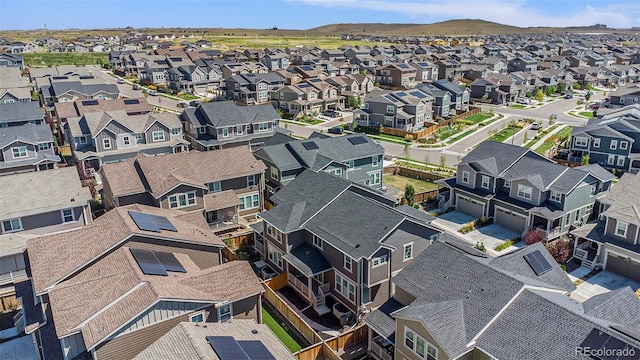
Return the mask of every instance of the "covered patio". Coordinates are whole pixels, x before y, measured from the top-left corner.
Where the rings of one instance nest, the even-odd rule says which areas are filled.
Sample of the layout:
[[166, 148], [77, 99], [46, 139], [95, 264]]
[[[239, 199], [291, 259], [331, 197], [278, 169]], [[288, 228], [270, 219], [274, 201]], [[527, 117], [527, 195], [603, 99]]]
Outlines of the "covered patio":
[[287, 279], [290, 286], [296, 290], [301, 296], [311, 303], [312, 307], [320, 316], [331, 312], [330, 308], [326, 305], [327, 297], [330, 293], [330, 284], [324, 282], [324, 274], [332, 269], [331, 265], [327, 261], [316, 247], [307, 243], [303, 243], [283, 256], [288, 265]]
[[575, 237], [573, 253], [573, 258], [581, 262], [581, 266], [586, 268], [592, 270], [598, 266], [602, 267], [602, 259], [599, 258], [601, 253], [602, 243], [601, 238], [604, 233], [604, 224], [597, 222], [592, 222], [572, 231], [571, 234]]
[[531, 229], [539, 229], [545, 231], [545, 240], [547, 241], [552, 240], [562, 235], [562, 220], [565, 214], [563, 210], [553, 207], [546, 206], [544, 207], [534, 207], [529, 210], [530, 217], [529, 222], [531, 225]]

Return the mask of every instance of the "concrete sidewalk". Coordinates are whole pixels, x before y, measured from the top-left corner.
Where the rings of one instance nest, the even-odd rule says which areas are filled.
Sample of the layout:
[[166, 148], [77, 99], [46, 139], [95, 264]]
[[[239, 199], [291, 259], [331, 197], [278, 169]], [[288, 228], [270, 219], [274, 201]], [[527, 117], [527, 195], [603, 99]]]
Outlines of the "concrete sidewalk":
[[[549, 137], [555, 134], [570, 125], [565, 124], [561, 124], [556, 128], [555, 129], [544, 136], [531, 146], [530, 149], [534, 150], [538, 147], [542, 145]], [[521, 145], [524, 146], [524, 145], [525, 144]]]

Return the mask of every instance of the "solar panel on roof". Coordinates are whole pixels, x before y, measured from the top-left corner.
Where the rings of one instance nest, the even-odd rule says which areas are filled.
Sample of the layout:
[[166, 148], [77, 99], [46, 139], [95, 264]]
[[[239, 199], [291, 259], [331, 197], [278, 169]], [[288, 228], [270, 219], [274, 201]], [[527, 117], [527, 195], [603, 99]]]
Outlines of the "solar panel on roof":
[[312, 141], [308, 141], [310, 142], [304, 142], [300, 144], [306, 149], [309, 150], [314, 150], [319, 149], [318, 145], [314, 142]]
[[159, 232], [163, 230], [178, 232], [175, 227], [166, 217], [132, 211], [128, 212], [140, 230]]
[[99, 104], [98, 100], [83, 100], [82, 103], [83, 106], [90, 106], [97, 105]]
[[398, 67], [404, 69], [410, 68], [409, 67], [408, 65], [403, 63], [396, 64], [397, 66]]
[[158, 260], [153, 252], [148, 250], [134, 249], [129, 249], [132, 255], [136, 261], [138, 265], [144, 274], [149, 275], [157, 275], [166, 276], [168, 275], [164, 267]]
[[248, 356], [232, 336], [207, 336], [206, 338], [217, 355], [221, 360], [251, 360]]
[[124, 102], [125, 105], [129, 105], [138, 104], [140, 103], [138, 99], [125, 99]]
[[173, 224], [165, 217], [154, 215], [148, 215], [150, 218], [154, 220], [159, 229], [164, 230], [170, 231], [177, 232], [177, 230]]
[[348, 139], [352, 144], [353, 145], [363, 144], [368, 143], [368, 140], [363, 136], [359, 136], [357, 137], [351, 137]]
[[388, 100], [389, 100], [395, 103], [396, 102], [398, 102], [398, 100], [393, 97], [394, 96], [388, 95], [383, 96]]
[[410, 94], [419, 98], [422, 99], [427, 97], [424, 93], [417, 91], [412, 91], [414, 92], [410, 92]]
[[552, 267], [546, 259], [539, 250], [533, 252], [524, 256], [524, 258], [537, 275], [538, 276], [542, 275], [552, 269]]
[[249, 357], [252, 360], [276, 360], [276, 359], [261, 341], [255, 340], [241, 340], [237, 342], [239, 345]]
[[187, 271], [177, 259], [173, 253], [163, 252], [154, 251], [154, 254], [159, 262], [167, 272], [168, 271], [186, 273]]
[[[613, 352], [629, 348], [628, 353], [638, 353], [638, 349], [624, 341], [618, 338], [596, 328], [591, 330], [591, 331], [579, 346], [582, 348], [589, 348], [593, 350], [592, 354], [597, 354], [601, 352], [600, 350], [606, 349]], [[622, 357], [599, 355], [594, 358], [601, 359], [632, 358], [637, 359], [637, 357]]]

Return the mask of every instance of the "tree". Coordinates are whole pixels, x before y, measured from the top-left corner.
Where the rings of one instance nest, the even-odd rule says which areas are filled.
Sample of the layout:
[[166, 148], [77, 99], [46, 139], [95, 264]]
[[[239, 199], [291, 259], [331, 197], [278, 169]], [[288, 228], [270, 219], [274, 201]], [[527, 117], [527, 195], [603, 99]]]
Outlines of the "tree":
[[588, 84], [585, 84], [584, 88], [586, 89], [584, 90], [590, 91], [594, 88], [593, 87], [590, 83], [586, 83]]
[[349, 99], [348, 106], [351, 108], [359, 108], [361, 105], [361, 101], [359, 95], [358, 97], [354, 96], [350, 96]]
[[560, 93], [564, 92], [566, 89], [566, 85], [562, 83], [559, 83], [557, 87], [557, 92]]
[[576, 82], [575, 84], [574, 82], [572, 86], [574, 90], [579, 90], [580, 88], [580, 84]]
[[415, 190], [411, 184], [407, 184], [405, 187], [405, 191], [404, 196], [407, 201], [409, 206], [413, 206], [413, 203], [415, 195]]
[[441, 168], [444, 168], [446, 164], [446, 157], [443, 155], [442, 154], [440, 158], [440, 162], [439, 164]]
[[407, 142], [404, 146], [404, 151], [403, 149], [404, 156], [406, 159], [410, 159], [410, 144], [408, 143]]
[[548, 244], [547, 249], [557, 262], [560, 263], [565, 262], [571, 255], [572, 249], [572, 245], [570, 241], [566, 240], [559, 239]]
[[526, 245], [530, 245], [539, 242], [543, 241], [545, 237], [545, 231], [541, 229], [537, 228], [534, 228], [527, 232], [525, 236], [524, 242]]
[[527, 143], [528, 139], [528, 132], [525, 131], [523, 137], [523, 143]]
[[544, 100], [544, 94], [541, 89], [540, 90], [539, 88], [534, 97], [536, 99], [534, 100], [540, 101]]
[[584, 155], [581, 160], [581, 165], [588, 165], [589, 163], [590, 158], [589, 155]]
[[585, 94], [585, 98], [588, 102], [589, 101], [592, 95], [593, 94], [589, 91]]
[[548, 96], [550, 96], [556, 92], [556, 88], [554, 86], [550, 86], [546, 88], [545, 93]]

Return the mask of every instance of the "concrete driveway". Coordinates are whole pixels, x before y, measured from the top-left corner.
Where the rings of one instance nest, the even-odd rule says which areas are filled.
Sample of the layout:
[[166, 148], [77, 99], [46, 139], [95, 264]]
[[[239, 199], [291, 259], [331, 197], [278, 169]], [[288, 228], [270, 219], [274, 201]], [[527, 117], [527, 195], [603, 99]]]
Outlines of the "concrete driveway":
[[451, 211], [453, 212], [446, 213], [438, 217], [434, 220], [432, 222], [433, 225], [453, 231], [457, 232], [462, 226], [476, 219], [476, 218], [467, 214], [461, 212], [455, 211]]
[[[491, 224], [466, 234], [468, 237], [477, 242], [482, 242], [488, 251], [492, 251], [497, 246], [503, 243], [504, 241], [520, 237], [522, 234], [497, 224]], [[519, 247], [524, 246], [522, 242], [515, 244], [514, 247]], [[500, 255], [504, 252], [509, 252], [513, 250], [513, 248], [508, 250], [506, 249], [499, 253]]]
[[[571, 293], [571, 297], [579, 301], [584, 301], [596, 295], [601, 294], [628, 286], [635, 292], [640, 287], [640, 283], [626, 278], [608, 271], [601, 271], [601, 272], [590, 278], [578, 285], [576, 290]], [[576, 278], [571, 276], [574, 273], [581, 269], [578, 269], [571, 273], [570, 278], [575, 281]]]

